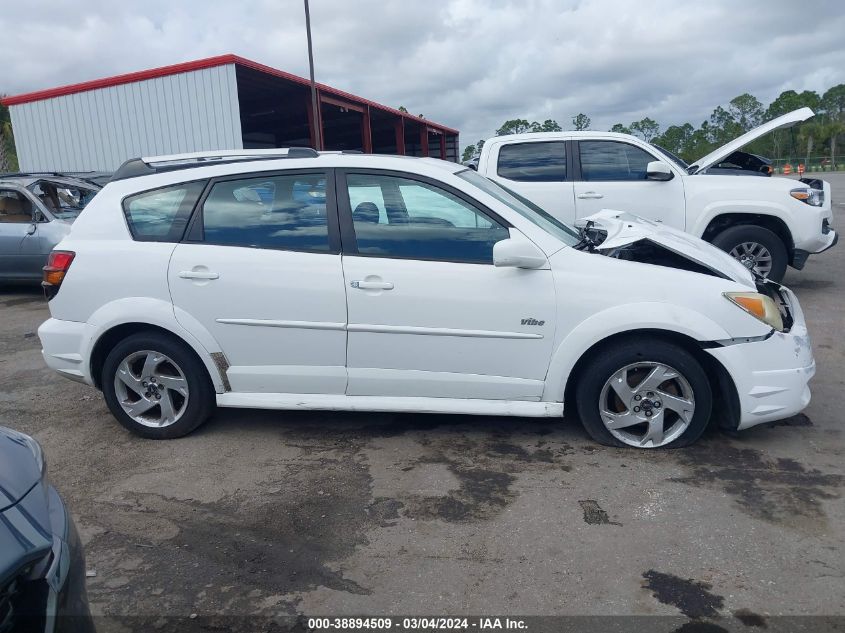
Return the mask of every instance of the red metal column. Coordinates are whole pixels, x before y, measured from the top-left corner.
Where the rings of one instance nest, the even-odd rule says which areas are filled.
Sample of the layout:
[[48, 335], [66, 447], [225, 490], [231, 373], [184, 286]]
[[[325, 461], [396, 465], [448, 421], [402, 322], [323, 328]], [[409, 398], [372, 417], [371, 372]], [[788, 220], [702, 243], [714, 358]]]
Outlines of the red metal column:
[[364, 153], [373, 153], [372, 140], [372, 135], [370, 113], [370, 109], [368, 105], [362, 112], [361, 126], [362, 136], [362, 148]]
[[446, 160], [446, 137], [445, 133], [440, 133], [440, 157], [442, 160]]
[[401, 155], [405, 155], [404, 121], [403, 118], [400, 117], [395, 124], [396, 152], [397, 154]]
[[421, 155], [424, 157], [429, 157], [428, 130], [426, 125], [422, 125], [420, 128], [420, 133]]

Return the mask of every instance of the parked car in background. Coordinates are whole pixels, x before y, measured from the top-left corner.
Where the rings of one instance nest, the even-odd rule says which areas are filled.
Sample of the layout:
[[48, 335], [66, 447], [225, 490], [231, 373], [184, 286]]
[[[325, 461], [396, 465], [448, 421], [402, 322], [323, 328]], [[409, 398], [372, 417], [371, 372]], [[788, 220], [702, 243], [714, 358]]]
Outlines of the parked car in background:
[[606, 208], [628, 212], [685, 231], [712, 243], [763, 276], [780, 282], [788, 265], [801, 270], [810, 254], [822, 252], [834, 245], [839, 237], [832, 227], [831, 185], [819, 179], [751, 178], [735, 177], [769, 175], [771, 161], [739, 150], [771, 131], [789, 127], [814, 116], [810, 108], [802, 108], [763, 124], [690, 165], [668, 152], [631, 135], [590, 131], [519, 134], [495, 137], [484, 143], [478, 166], [479, 173], [508, 187], [568, 223]]
[[697, 439], [711, 419], [714, 398], [731, 405], [718, 408], [722, 424], [736, 430], [795, 414], [809, 403], [808, 381], [816, 370], [801, 308], [794, 294], [774, 282], [761, 280], [718, 248], [675, 229], [622, 214], [602, 213], [590, 216], [580, 233], [469, 168], [440, 160], [336, 153], [297, 148], [134, 159], [122, 166], [51, 255], [44, 279], [51, 316], [38, 330], [46, 363], [64, 376], [99, 388], [116, 420], [140, 436], [159, 439], [183, 436], [205, 422], [215, 407], [397, 411], [560, 417], [565, 406], [576, 408], [586, 429], [599, 443], [644, 448], [685, 445]]
[[93, 630], [85, 586], [85, 564], [82, 546], [73, 522], [60, 496], [47, 480], [45, 457], [39, 445], [32, 437], [0, 426], [0, 633], [37, 631], [86, 633]]
[[55, 174], [0, 174], [0, 282], [37, 282], [41, 280], [42, 268], [46, 263], [48, 254], [59, 241], [69, 233], [72, 222], [99, 191], [101, 187], [92, 181]]

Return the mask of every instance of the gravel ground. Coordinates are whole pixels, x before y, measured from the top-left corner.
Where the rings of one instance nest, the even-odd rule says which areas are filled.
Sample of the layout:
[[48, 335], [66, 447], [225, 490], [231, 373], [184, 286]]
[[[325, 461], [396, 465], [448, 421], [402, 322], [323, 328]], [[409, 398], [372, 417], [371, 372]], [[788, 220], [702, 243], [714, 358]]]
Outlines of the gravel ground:
[[[0, 423], [35, 435], [45, 446], [51, 478], [72, 509], [87, 549], [90, 599], [96, 614], [159, 616], [349, 614], [683, 615], [693, 618], [729, 617], [743, 631], [776, 624], [780, 615], [845, 615], [845, 588], [842, 403], [845, 369], [845, 244], [811, 260], [803, 272], [789, 271], [786, 283], [796, 291], [807, 314], [819, 368], [807, 414], [730, 437], [712, 430], [692, 449], [656, 452], [610, 449], [593, 444], [574, 422], [452, 416], [276, 412], [223, 410], [191, 437], [169, 442], [144, 441], [129, 434], [113, 420], [96, 390], [62, 379], [45, 368], [35, 330], [49, 313], [37, 289], [0, 288]], [[840, 199], [845, 201], [845, 174], [828, 175]], [[835, 226], [844, 227], [844, 205], [836, 204]], [[127, 620], [124, 630], [146, 628]]]

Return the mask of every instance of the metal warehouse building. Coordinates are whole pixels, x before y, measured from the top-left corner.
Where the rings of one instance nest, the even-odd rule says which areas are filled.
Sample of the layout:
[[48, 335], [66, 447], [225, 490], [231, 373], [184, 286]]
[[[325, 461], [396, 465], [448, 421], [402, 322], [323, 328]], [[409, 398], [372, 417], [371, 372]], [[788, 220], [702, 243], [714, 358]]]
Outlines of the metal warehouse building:
[[2, 103], [9, 106], [20, 169], [24, 171], [114, 171], [126, 158], [219, 149], [248, 149], [316, 145], [315, 126], [320, 126], [322, 146], [318, 149], [429, 156], [458, 161], [458, 131], [322, 84], [317, 85], [319, 107], [313, 111], [309, 80], [231, 54], [5, 98]]

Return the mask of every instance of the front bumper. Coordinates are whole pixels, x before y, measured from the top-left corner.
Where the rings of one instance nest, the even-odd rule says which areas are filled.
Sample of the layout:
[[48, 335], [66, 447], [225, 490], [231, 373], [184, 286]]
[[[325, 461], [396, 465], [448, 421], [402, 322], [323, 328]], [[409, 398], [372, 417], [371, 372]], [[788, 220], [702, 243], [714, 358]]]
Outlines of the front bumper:
[[823, 234], [825, 239], [821, 241], [823, 245], [820, 250], [811, 252], [806, 250], [798, 249], [793, 249], [791, 265], [795, 268], [799, 270], [803, 269], [807, 260], [811, 254], [818, 254], [830, 249], [838, 243], [839, 234], [831, 229], [828, 233]]
[[739, 420], [735, 421], [737, 429], [745, 429], [759, 424], [789, 417], [800, 412], [809, 404], [811, 395], [808, 383], [815, 373], [816, 367], [812, 351], [811, 342], [802, 311], [795, 295], [783, 287], [794, 318], [793, 326], [788, 333], [776, 332], [764, 340], [722, 346], [705, 350], [723, 365], [733, 380], [739, 401]]

